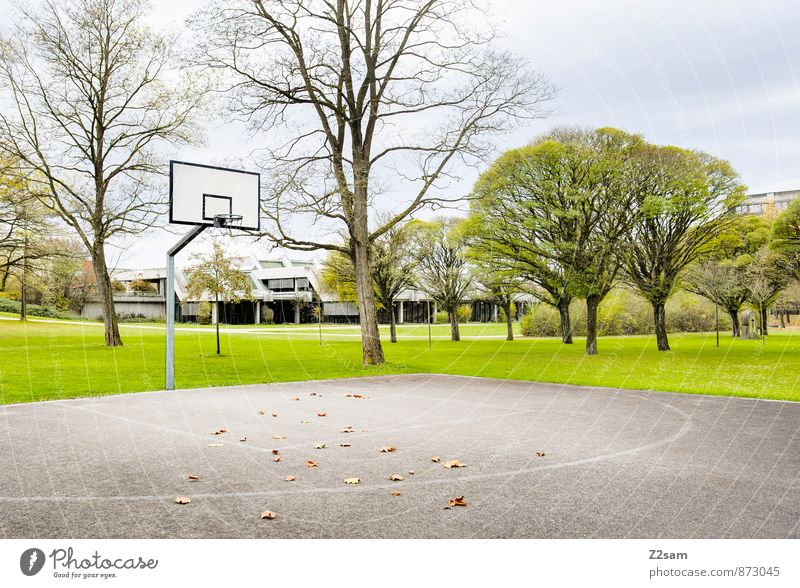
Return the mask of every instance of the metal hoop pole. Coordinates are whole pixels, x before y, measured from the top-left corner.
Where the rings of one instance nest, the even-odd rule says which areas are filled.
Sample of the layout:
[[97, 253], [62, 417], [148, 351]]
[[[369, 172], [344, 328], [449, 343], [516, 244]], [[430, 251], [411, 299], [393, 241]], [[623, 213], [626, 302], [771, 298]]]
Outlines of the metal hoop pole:
[[199, 234], [205, 230], [206, 225], [198, 225], [184, 235], [167, 253], [166, 299], [165, 301], [167, 322], [166, 329], [166, 373], [165, 390], [175, 390], [174, 369], [174, 332], [175, 310], [174, 275], [174, 257], [180, 251]]

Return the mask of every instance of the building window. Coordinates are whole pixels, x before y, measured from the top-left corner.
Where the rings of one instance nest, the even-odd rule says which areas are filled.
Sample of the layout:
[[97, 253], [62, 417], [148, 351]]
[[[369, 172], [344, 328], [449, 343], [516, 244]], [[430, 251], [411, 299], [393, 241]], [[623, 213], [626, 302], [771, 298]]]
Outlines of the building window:
[[300, 291], [308, 291], [310, 290], [310, 286], [308, 278], [298, 278], [294, 281], [296, 281], [297, 290]]
[[266, 281], [267, 288], [274, 292], [287, 292], [294, 291], [294, 278], [283, 278], [281, 279], [270, 279]]

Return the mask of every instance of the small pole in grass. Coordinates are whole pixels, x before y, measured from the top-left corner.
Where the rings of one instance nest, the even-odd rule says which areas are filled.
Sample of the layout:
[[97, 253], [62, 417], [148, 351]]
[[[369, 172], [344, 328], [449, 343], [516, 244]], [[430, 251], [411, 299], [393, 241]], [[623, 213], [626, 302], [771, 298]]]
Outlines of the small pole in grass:
[[428, 331], [429, 345], [429, 349], [433, 348], [432, 347], [431, 326], [431, 312], [430, 301], [429, 298], [426, 302], [427, 308], [427, 315]]
[[321, 322], [322, 318], [322, 312], [321, 299], [318, 303], [318, 320], [319, 334], [319, 338], [320, 346], [322, 346], [323, 345], [322, 334]]

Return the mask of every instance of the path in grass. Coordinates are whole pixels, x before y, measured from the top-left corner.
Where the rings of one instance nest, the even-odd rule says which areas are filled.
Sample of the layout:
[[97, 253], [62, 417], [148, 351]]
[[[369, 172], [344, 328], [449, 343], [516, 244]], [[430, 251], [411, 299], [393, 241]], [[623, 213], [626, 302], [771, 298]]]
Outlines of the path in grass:
[[[331, 327], [329, 334], [345, 332], [353, 337], [330, 337], [321, 344], [308, 330], [293, 332], [291, 328], [228, 332], [222, 334], [223, 356], [214, 355], [214, 336], [203, 328], [176, 333], [176, 384], [183, 388], [403, 373], [442, 373], [588, 385], [766, 398], [800, 401], [800, 332], [773, 333], [763, 347], [760, 342], [733, 340], [725, 335], [720, 349], [715, 348], [713, 334], [671, 335], [672, 353], [657, 353], [653, 337], [609, 337], [600, 339], [600, 356], [585, 357], [581, 340], [567, 347], [555, 339], [519, 339], [513, 342], [483, 337], [496, 335], [503, 325], [466, 325], [465, 334], [477, 337], [456, 343], [445, 340], [446, 325], [434, 327], [433, 349], [428, 349], [426, 325], [411, 325], [402, 327], [400, 343], [385, 343], [388, 364], [378, 369], [361, 369], [359, 333], [347, 327]], [[10, 403], [162, 389], [164, 373], [164, 329], [123, 325], [124, 348], [105, 348], [96, 324], [78, 322], [70, 324], [0, 321], [0, 403]]]

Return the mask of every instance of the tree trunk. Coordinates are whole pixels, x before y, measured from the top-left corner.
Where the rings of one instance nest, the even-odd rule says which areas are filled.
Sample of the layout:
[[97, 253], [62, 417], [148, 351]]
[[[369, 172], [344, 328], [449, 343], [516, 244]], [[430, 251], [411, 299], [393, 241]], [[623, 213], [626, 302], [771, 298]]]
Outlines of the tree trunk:
[[503, 303], [503, 309], [506, 315], [507, 337], [507, 341], [514, 341], [513, 328], [513, 323], [511, 313], [511, 307], [512, 303], [509, 299], [508, 301]]
[[355, 221], [354, 234], [352, 238], [352, 255], [355, 272], [358, 303], [358, 308], [362, 341], [362, 360], [364, 366], [384, 364], [384, 356], [379, 333], [374, 291], [370, 268], [369, 257], [368, 236], [366, 222], [366, 199], [363, 214], [363, 222]]
[[586, 351], [586, 355], [595, 355], [598, 353], [597, 348], [597, 313], [601, 297], [595, 295], [591, 295], [586, 298], [587, 314], [587, 328]]
[[102, 304], [105, 336], [105, 346], [122, 346], [117, 317], [113, 300], [113, 290], [105, 259], [104, 246], [102, 242], [96, 242], [92, 252], [92, 262], [93, 262], [98, 295]]
[[740, 326], [738, 314], [738, 311], [728, 310], [728, 313], [731, 320], [732, 328], [732, 337], [738, 337], [740, 334]]
[[560, 316], [562, 343], [567, 344], [572, 344], [573, 342], [569, 307], [569, 303], [559, 302], [557, 306]]
[[451, 326], [451, 341], [460, 341], [460, 335], [457, 311], [450, 311], [449, 315]]
[[221, 315], [220, 310], [219, 300], [217, 295], [215, 295], [216, 319], [215, 323], [216, 331], [216, 354], [220, 355], [221, 352], [220, 347], [220, 336], [219, 332], [220, 316]]
[[785, 318], [784, 320], [785, 313], [786, 312], [782, 309], [778, 311], [779, 322], [780, 326], [782, 329], [786, 327]]
[[768, 335], [768, 310], [766, 305], [764, 305], [760, 308], [762, 332], [762, 336]]
[[659, 351], [668, 351], [670, 350], [666, 325], [665, 305], [664, 302], [651, 302], [653, 310], [657, 347]]
[[396, 328], [396, 320], [394, 304], [388, 306], [389, 313], [390, 329], [390, 343], [397, 343]]

